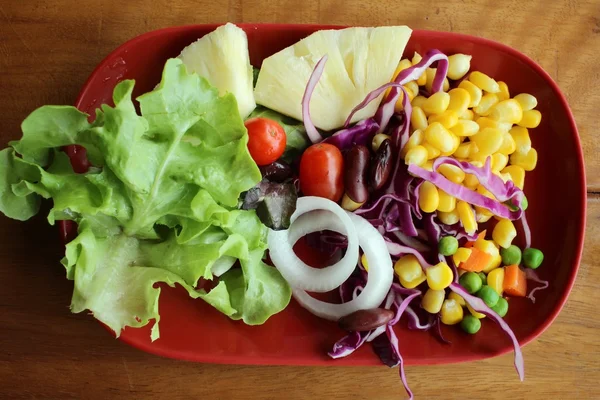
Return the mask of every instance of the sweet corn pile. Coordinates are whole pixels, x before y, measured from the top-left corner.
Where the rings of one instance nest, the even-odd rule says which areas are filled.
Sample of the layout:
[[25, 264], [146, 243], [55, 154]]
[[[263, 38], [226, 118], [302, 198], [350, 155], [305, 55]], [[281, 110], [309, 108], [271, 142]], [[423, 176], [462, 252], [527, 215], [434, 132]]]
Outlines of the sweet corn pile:
[[[470, 71], [471, 55], [457, 54], [448, 57], [449, 63], [448, 73], [442, 90], [427, 97], [421, 93], [430, 93], [436, 70], [430, 67], [419, 78], [403, 85], [412, 107], [410, 118], [410, 136], [400, 154], [407, 165], [415, 164], [431, 172], [435, 159], [442, 156], [468, 162], [481, 168], [489, 157], [492, 171], [505, 182], [510, 180], [520, 189], [524, 188], [526, 172], [536, 168], [538, 155], [531, 142], [529, 130], [537, 127], [541, 121], [541, 113], [535, 109], [538, 101], [532, 94], [522, 93], [511, 98], [508, 85], [479, 71]], [[458, 267], [459, 283], [471, 293], [481, 297], [485, 303], [502, 317], [506, 314], [509, 305], [502, 295], [524, 296], [524, 289], [517, 284], [513, 275], [518, 272], [511, 270], [511, 282], [505, 283], [505, 268], [521, 262], [521, 250], [511, 244], [518, 234], [512, 221], [498, 217], [488, 210], [455, 198], [428, 181], [424, 181], [418, 188], [418, 206], [423, 213], [435, 213], [440, 222], [447, 225], [460, 224], [468, 234], [478, 238], [451, 250], [451, 260]], [[471, 309], [462, 297], [447, 289], [454, 279], [453, 269], [445, 261], [426, 268], [411, 254], [400, 257], [395, 264], [395, 272], [401, 285], [411, 290], [427, 282], [420, 306], [429, 313], [438, 315], [441, 322], [447, 325], [459, 324], [469, 334], [479, 330], [480, 323], [472, 320], [486, 317]], [[453, 165], [443, 164], [436, 170], [450, 181], [494, 199], [493, 195], [472, 175]], [[402, 59], [395, 74], [420, 62], [421, 56], [416, 52], [412, 60]], [[402, 112], [402, 95], [395, 107], [397, 112]], [[490, 221], [491, 228], [481, 231], [481, 225]], [[449, 252], [440, 248], [440, 254]]]

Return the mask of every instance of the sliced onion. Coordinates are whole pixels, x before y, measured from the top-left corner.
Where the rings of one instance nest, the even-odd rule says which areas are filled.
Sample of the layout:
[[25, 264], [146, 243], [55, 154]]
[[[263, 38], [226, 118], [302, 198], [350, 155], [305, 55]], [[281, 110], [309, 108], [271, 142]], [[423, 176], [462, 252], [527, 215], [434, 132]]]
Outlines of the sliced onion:
[[[337, 321], [342, 317], [358, 310], [369, 309], [379, 307], [386, 297], [391, 287], [393, 279], [393, 272], [392, 261], [387, 249], [385, 241], [381, 235], [370, 223], [360, 216], [348, 213], [356, 229], [360, 245], [366, 255], [369, 266], [368, 279], [363, 291], [355, 298], [349, 302], [338, 304], [327, 303], [313, 298], [303, 290], [293, 288], [293, 296], [299, 304], [314, 314], [325, 319]], [[340, 228], [338, 219], [331, 218], [328, 229], [335, 231]], [[327, 219], [324, 214], [321, 219]]]
[[[359, 241], [355, 226], [348, 213], [341, 208], [337, 203], [321, 197], [307, 196], [298, 199], [296, 210], [291, 218], [291, 224], [289, 230], [276, 231], [270, 230], [268, 236], [268, 244], [272, 262], [292, 288], [301, 289], [316, 292], [325, 292], [335, 289], [348, 279], [356, 267], [358, 260], [358, 245]], [[298, 258], [293, 249], [293, 245], [302, 237], [308, 234], [327, 229], [346, 235], [348, 244], [344, 257], [333, 265], [320, 269], [311, 267]], [[330, 211], [326, 213], [320, 211], [322, 218], [309, 215], [301, 219], [306, 213], [318, 210]]]
[[223, 255], [215, 261], [211, 268], [212, 275], [219, 277], [230, 269], [231, 269], [237, 260], [235, 257]]

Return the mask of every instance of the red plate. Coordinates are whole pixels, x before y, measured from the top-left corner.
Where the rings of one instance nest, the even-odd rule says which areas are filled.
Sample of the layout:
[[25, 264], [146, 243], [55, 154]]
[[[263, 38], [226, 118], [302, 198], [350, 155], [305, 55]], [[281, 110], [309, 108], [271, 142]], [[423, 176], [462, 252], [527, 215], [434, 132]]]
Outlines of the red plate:
[[[533, 231], [533, 246], [544, 250], [545, 260], [539, 271], [542, 278], [551, 280], [550, 289], [540, 292], [535, 305], [525, 299], [510, 299], [510, 310], [506, 319], [522, 345], [528, 343], [544, 331], [556, 317], [566, 300], [575, 279], [582, 252], [586, 205], [586, 190], [583, 159], [577, 128], [564, 96], [546, 72], [526, 56], [504, 45], [480, 38], [451, 33], [424, 31], [414, 31], [405, 53], [410, 58], [415, 50], [422, 54], [433, 47], [449, 54], [460, 52], [473, 55], [472, 67], [507, 83], [512, 93], [528, 92], [536, 96], [543, 116], [541, 126], [531, 132], [532, 141], [539, 154], [537, 170], [527, 174], [525, 191], [529, 200], [528, 218]], [[273, 317], [261, 326], [247, 326], [241, 322], [230, 320], [200, 300], [191, 300], [183, 290], [165, 288], [160, 298], [161, 338], [153, 343], [150, 339], [150, 328], [126, 329], [119, 338], [135, 347], [154, 354], [181, 359], [204, 362], [254, 364], [333, 365], [368, 365], [380, 363], [369, 347], [365, 346], [350, 357], [334, 361], [327, 357], [326, 352], [343, 333], [335, 324], [316, 318], [298, 306], [293, 300], [285, 311]], [[76, 104], [78, 108], [90, 114], [103, 103], [111, 103], [112, 91], [116, 83], [124, 79], [136, 79], [135, 96], [149, 91], [158, 83], [164, 63], [168, 58], [177, 56], [185, 46], [214, 29], [217, 24], [169, 28], [144, 34], [122, 45], [101, 62], [83, 87]], [[437, 364], [483, 359], [513, 350], [510, 341], [495, 324], [485, 321], [479, 335], [468, 336], [455, 327], [444, 327], [444, 333], [453, 345], [443, 345], [427, 333], [399, 328], [400, 348], [407, 364]], [[247, 32], [252, 63], [258, 67], [263, 59], [317, 30], [331, 27], [312, 25], [264, 25], [242, 24], [242, 28]], [[73, 230], [68, 226], [62, 226], [65, 231]]]

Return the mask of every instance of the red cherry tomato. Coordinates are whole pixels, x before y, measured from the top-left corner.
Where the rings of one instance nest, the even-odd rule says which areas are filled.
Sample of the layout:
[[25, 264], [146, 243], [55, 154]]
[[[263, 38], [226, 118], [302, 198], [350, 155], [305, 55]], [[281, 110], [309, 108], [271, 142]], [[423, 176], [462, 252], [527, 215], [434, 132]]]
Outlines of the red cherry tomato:
[[274, 162], [281, 157], [284, 152], [286, 145], [286, 134], [282, 126], [275, 121], [264, 118], [252, 118], [245, 122], [249, 137], [248, 148], [251, 156], [258, 166], [263, 166], [268, 165]]
[[341, 152], [336, 146], [325, 143], [320, 143], [310, 146], [303, 154], [300, 163], [299, 179], [300, 185], [300, 189], [304, 195], [324, 197], [336, 202], [340, 200], [344, 192], [343, 179], [343, 157]]

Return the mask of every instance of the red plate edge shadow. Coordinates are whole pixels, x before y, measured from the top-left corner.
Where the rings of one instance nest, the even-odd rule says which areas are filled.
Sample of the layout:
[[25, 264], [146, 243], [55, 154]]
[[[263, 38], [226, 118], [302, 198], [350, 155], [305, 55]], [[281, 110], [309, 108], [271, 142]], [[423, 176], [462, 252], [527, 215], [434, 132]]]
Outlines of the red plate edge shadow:
[[[415, 30], [405, 52], [409, 58], [414, 50], [422, 53], [429, 48], [437, 48], [449, 54], [459, 52], [473, 54], [472, 67], [506, 82], [516, 92], [528, 92], [537, 96], [543, 117], [542, 124], [532, 132], [532, 140], [539, 153], [538, 167], [528, 175], [525, 190], [529, 200], [528, 218], [532, 227], [533, 245], [543, 249], [546, 255], [545, 265], [538, 270], [542, 278], [551, 279], [551, 287], [539, 295], [535, 306], [524, 299], [511, 299], [507, 319], [522, 346], [539, 336], [557, 317], [571, 291], [582, 256], [587, 200], [583, 155], [575, 121], [564, 96], [552, 78], [534, 61], [508, 46], [486, 39], [455, 33]], [[157, 355], [192, 361], [231, 364], [308, 365], [381, 365], [368, 346], [364, 346], [352, 355], [340, 360], [331, 360], [325, 353], [344, 333], [333, 323], [318, 319], [299, 307], [293, 300], [285, 311], [273, 317], [262, 326], [250, 327], [239, 321], [232, 321], [203, 302], [191, 300], [183, 290], [169, 288], [162, 291], [160, 303], [161, 317], [161, 338], [153, 343], [149, 339], [150, 327], [124, 330], [119, 338], [134, 347]], [[221, 24], [210, 24], [167, 28], [143, 34], [123, 44], [106, 57], [95, 69], [84, 85], [76, 101], [77, 108], [88, 113], [104, 102], [110, 103], [112, 89], [119, 80], [136, 78], [136, 95], [149, 90], [159, 81], [162, 66], [155, 65], [177, 55], [184, 46]], [[468, 337], [455, 327], [444, 327], [444, 333], [454, 344], [443, 345], [427, 333], [398, 328], [401, 351], [408, 365], [444, 364], [484, 359], [512, 351], [512, 344], [495, 324], [486, 321], [478, 335]], [[263, 24], [237, 24], [247, 32], [252, 62], [256, 65], [265, 57], [320, 29], [339, 29], [343, 26]], [[573, 195], [567, 199], [552, 200], [552, 188], [560, 185]], [[66, 235], [73, 235], [73, 225], [59, 221], [61, 232]], [[559, 225], [544, 220], [551, 210]], [[547, 130], [555, 134], [551, 141]], [[556, 235], [562, 229], [564, 236]]]

